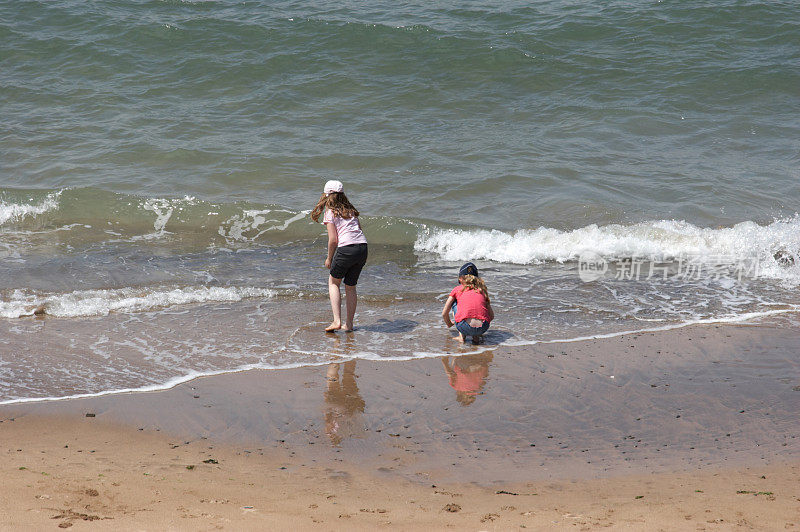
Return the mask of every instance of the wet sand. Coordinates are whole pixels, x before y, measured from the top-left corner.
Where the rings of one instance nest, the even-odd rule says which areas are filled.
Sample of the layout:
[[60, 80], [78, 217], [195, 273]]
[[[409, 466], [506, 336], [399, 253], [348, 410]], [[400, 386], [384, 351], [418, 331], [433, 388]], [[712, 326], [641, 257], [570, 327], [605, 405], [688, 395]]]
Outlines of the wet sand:
[[798, 416], [800, 409], [800, 333], [782, 326], [708, 326], [571, 343], [498, 348], [478, 354], [401, 362], [355, 362], [279, 371], [259, 370], [199, 379], [166, 391], [0, 407], [0, 452], [4, 453], [1, 527], [84, 526], [111, 528], [235, 529], [280, 526], [307, 528], [371, 528], [375, 527], [504, 529], [524, 527], [712, 529], [748, 526], [766, 530], [800, 527], [800, 446]]

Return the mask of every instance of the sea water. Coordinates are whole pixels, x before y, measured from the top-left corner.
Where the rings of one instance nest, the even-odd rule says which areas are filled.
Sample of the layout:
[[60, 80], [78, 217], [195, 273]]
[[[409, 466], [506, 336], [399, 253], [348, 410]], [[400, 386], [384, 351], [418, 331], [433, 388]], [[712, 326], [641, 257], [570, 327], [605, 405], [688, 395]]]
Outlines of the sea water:
[[[164, 387], [194, 376], [254, 367], [284, 368], [354, 357], [395, 360], [455, 351], [438, 315], [463, 260], [476, 261], [488, 285], [497, 317], [482, 349], [676, 327], [697, 323], [752, 321], [777, 314], [793, 320], [800, 296], [800, 69], [800, 12], [793, 2], [507, 2], [376, 2], [78, 1], [0, 1], [0, 402]], [[319, 333], [331, 316], [326, 292], [325, 229], [307, 216], [327, 179], [342, 179], [370, 243], [370, 260], [359, 283], [359, 328], [349, 341]]]

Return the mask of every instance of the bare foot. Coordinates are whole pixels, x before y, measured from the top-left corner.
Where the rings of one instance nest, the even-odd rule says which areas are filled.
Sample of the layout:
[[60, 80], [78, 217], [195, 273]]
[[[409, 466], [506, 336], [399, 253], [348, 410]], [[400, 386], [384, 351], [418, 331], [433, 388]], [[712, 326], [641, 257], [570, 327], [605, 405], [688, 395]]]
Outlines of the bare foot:
[[459, 336], [457, 338], [460, 343], [465, 343], [465, 336], [463, 334], [459, 333]]
[[344, 329], [345, 334], [346, 333], [350, 333], [354, 331], [354, 329], [353, 324], [347, 324]]
[[325, 328], [325, 332], [334, 332], [337, 330], [341, 329], [341, 323], [339, 322], [333, 321], [329, 326]]

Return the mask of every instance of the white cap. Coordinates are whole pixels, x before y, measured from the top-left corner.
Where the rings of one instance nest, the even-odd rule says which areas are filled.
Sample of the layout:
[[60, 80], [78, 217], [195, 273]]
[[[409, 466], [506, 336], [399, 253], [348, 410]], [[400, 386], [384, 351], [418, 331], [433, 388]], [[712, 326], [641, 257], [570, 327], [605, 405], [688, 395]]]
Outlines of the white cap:
[[325, 183], [324, 189], [324, 193], [329, 194], [335, 192], [343, 192], [344, 188], [342, 183], [337, 180], [330, 180]]

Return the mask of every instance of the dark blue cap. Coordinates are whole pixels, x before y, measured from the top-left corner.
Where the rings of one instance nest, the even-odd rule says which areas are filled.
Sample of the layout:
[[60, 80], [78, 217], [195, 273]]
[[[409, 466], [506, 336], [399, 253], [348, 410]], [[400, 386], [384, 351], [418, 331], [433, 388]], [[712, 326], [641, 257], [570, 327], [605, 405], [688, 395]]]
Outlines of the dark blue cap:
[[468, 262], [461, 266], [459, 273], [459, 277], [467, 275], [471, 275], [479, 277], [478, 270], [476, 266], [472, 262]]

